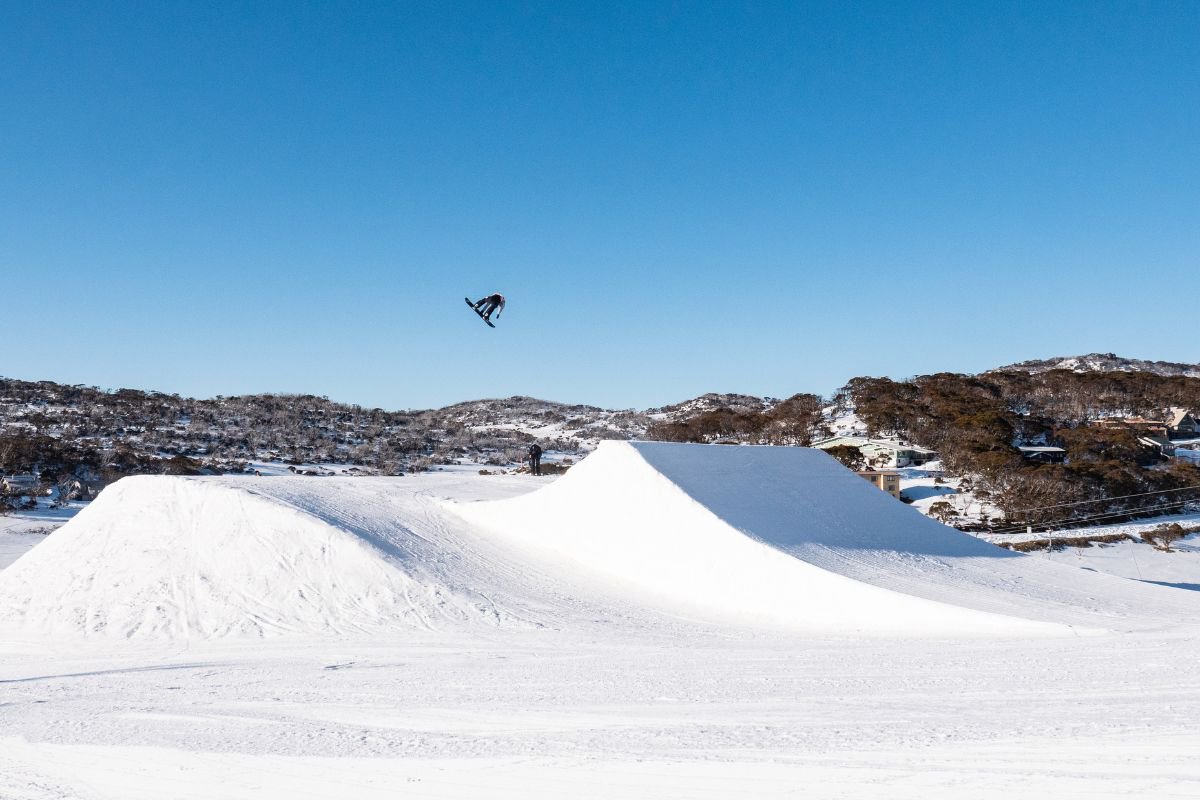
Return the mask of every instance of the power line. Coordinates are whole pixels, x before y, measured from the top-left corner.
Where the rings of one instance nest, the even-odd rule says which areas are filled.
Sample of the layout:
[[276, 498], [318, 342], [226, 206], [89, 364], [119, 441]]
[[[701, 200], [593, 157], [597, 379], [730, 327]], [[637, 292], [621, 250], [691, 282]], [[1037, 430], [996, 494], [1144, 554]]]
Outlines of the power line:
[[[1043, 532], [1050, 532], [1054, 526], [1069, 525], [1079, 525], [1100, 520], [1112, 519], [1134, 515], [1151, 513], [1186, 507], [1196, 501], [1193, 498], [1143, 509], [1131, 509], [1123, 511], [1080, 517], [1062, 519], [1050, 522], [1029, 523], [992, 532], [998, 534], [1021, 532], [1029, 528], [1043, 528]], [[1069, 528], [1061, 528], [1057, 530], [1069, 530]]]
[[1151, 508], [1135, 509], [1081, 517], [1067, 518], [1049, 522], [1032, 523], [988, 532], [991, 534], [998, 535], [1021, 532], [1029, 528], [1043, 528], [1043, 532], [1050, 532], [1053, 526], [1067, 524], [1079, 524], [1101, 520], [1162, 511], [1177, 508], [1182, 508], [1195, 502], [1194, 498], [1159, 505]]
[[1200, 490], [1200, 485], [1184, 487], [1125, 495], [1100, 498], [1089, 500], [1071, 502], [1047, 506], [1012, 510], [1011, 515], [1030, 512], [1081, 505], [1086, 504], [1111, 501], [1174, 492], [1192, 490]]

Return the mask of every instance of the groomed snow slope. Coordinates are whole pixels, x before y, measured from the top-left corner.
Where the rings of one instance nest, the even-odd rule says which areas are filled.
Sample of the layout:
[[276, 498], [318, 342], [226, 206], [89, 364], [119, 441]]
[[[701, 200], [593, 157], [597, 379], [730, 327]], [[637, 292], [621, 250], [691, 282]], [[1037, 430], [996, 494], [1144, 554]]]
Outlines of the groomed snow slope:
[[209, 638], [233, 635], [344, 634], [398, 627], [431, 630], [477, 625], [530, 627], [540, 623], [502, 606], [480, 588], [499, 581], [520, 587], [514, 575], [507, 581], [504, 567], [481, 563], [463, 548], [466, 537], [445, 531], [411, 492], [396, 491], [403, 483], [384, 479], [196, 479], [165, 477], [132, 477], [116, 482], [75, 518], [0, 574], [0, 623], [28, 633], [113, 638]]
[[282, 635], [325, 636], [396, 630], [487, 633], [498, 628], [649, 632], [696, 624], [779, 629], [807, 634], [897, 636], [1029, 636], [1163, 627], [1200, 618], [1200, 594], [1103, 576], [1002, 550], [929, 520], [880, 492], [818, 450], [608, 442], [555, 483], [499, 476], [376, 478], [209, 478], [143, 477], [123, 479], [42, 543], [0, 573], [0, 626], [27, 636], [176, 639]]
[[1151, 628], [1190, 622], [1200, 613], [1200, 597], [1193, 593], [1147, 585], [1053, 564], [993, 546], [930, 520], [868, 484], [821, 451], [804, 448], [711, 446], [659, 443], [606, 442], [559, 481], [538, 492], [502, 501], [462, 505], [459, 514], [527, 548], [539, 548], [648, 604], [690, 617], [849, 634], [896, 635], [994, 635]]

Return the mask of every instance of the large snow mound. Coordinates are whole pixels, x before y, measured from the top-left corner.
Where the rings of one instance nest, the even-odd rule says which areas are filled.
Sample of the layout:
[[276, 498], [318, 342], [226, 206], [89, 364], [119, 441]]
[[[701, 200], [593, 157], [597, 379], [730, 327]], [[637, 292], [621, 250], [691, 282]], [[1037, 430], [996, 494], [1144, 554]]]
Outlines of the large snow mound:
[[458, 513], [524, 546], [552, 551], [561, 561], [647, 603], [687, 616], [816, 631], [879, 635], [1020, 635], [1154, 627], [1196, 619], [1200, 598], [1188, 593], [1095, 574], [1004, 550], [937, 523], [873, 487], [821, 451], [805, 448], [606, 442], [559, 481], [538, 492], [508, 500], [463, 505]]
[[819, 450], [607, 442], [562, 478], [547, 484], [525, 478], [467, 475], [396, 478], [128, 478], [106, 489], [95, 502], [0, 574], [0, 627], [33, 636], [174, 639], [283, 635], [320, 636], [399, 631], [439, 631], [494, 636], [497, 629], [545, 628], [636, 633], [700, 624], [821, 635], [924, 636], [1028, 636], [1167, 627], [1200, 619], [1200, 594], [1087, 572], [1004, 550], [930, 520], [869, 485]]
[[[438, 629], [460, 624], [524, 624], [463, 583], [472, 570], [458, 569], [434, 541], [381, 514], [354, 496], [350, 480], [326, 479], [306, 490], [297, 488], [305, 479], [227, 480], [223, 482], [171, 477], [134, 477], [120, 480], [49, 538], [0, 574], [0, 621], [45, 635], [63, 634], [125, 638], [203, 638], [243, 635], [354, 633], [387, 627]], [[271, 487], [284, 498], [268, 497], [238, 487]], [[292, 494], [305, 502], [292, 506], [287, 500]], [[336, 509], [339, 496], [346, 508]]]

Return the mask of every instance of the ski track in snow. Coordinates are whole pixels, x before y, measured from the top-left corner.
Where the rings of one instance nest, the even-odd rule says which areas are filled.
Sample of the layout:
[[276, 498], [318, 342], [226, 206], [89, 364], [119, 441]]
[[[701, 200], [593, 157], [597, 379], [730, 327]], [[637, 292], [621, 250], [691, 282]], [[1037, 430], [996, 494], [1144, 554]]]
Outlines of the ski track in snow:
[[110, 652], [0, 661], [0, 796], [6, 797], [252, 797], [316, 797], [340, 783], [336, 796], [385, 796], [409, 776], [420, 776], [427, 797], [488, 797], [492, 787], [549, 797], [572, 786], [581, 797], [644, 796], [658, 776], [665, 796], [723, 796], [742, 781], [742, 796], [786, 796], [799, 786], [835, 788], [848, 796], [890, 785], [889, 796], [963, 796], [957, 792], [1079, 790], [1081, 796], [1180, 796], [1200, 788], [1200, 768], [1194, 758], [1200, 691], [1181, 677], [1177, 660], [1195, 661], [1195, 642], [1131, 633], [1098, 647], [1094, 639], [1038, 639], [998, 646], [998, 641], [763, 639], [733, 642], [714, 637], [672, 643], [598, 642], [563, 632], [525, 633], [493, 643], [439, 637], [390, 645], [355, 639], [262, 647], [204, 645], [173, 654]]
[[7, 800], [186, 798], [447, 797], [865, 797], [1192, 797], [1200, 794], [1200, 691], [1185, 670], [1200, 658], [1199, 593], [1093, 574], [1043, 558], [1010, 554], [931, 522], [809, 450], [610, 444], [557, 481], [466, 474], [376, 478], [164, 478], [123, 481], [0, 574], [0, 796]]

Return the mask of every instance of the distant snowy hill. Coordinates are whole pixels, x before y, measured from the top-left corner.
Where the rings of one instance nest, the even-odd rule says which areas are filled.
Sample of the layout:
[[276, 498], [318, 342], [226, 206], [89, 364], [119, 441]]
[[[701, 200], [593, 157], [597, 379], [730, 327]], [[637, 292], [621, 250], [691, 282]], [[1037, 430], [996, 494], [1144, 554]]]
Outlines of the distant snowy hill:
[[[591, 405], [559, 403], [525, 396], [472, 400], [437, 409], [391, 411], [337, 402], [323, 396], [266, 394], [200, 399], [137, 389], [102, 390], [96, 387], [0, 378], [0, 473], [36, 473], [44, 484], [83, 485], [71, 498], [83, 498], [126, 474], [283, 473], [397, 475], [441, 468], [510, 467], [523, 461], [529, 444], [535, 441], [555, 459], [575, 461], [606, 440], [736, 441], [755, 444], [803, 444], [833, 434], [866, 434], [873, 423], [886, 431], [896, 412], [911, 405], [911, 399], [897, 394], [892, 409], [878, 408], [866, 414], [849, 399], [846, 386], [828, 400], [805, 394], [782, 399], [727, 393], [710, 393], [678, 403], [647, 409], [606, 409]], [[1092, 414], [1142, 412], [1142, 408], [1197, 407], [1194, 390], [1172, 386], [1153, 393], [1147, 386], [1100, 395], [1086, 385], [1066, 393], [1059, 387], [1039, 400], [1039, 419], [1053, 417], [1068, 426], [1084, 418], [1075, 406]], [[1110, 353], [1021, 362], [986, 372], [996, 382], [1015, 373], [1040, 374], [1056, 369], [1092, 374], [1108, 371], [1200, 378], [1200, 366], [1122, 358]], [[851, 378], [867, 402], [896, 385], [887, 379]], [[1005, 401], [1013, 409], [1028, 409], [1027, 387], [1020, 381], [1010, 386]], [[940, 449], [942, 436], [925, 444], [908, 432], [913, 442]], [[1058, 398], [1054, 409], [1046, 407], [1046, 396]], [[947, 419], [963, 416], [951, 408]]]
[[545, 449], [573, 456], [588, 454], [600, 441], [644, 438], [652, 424], [677, 421], [720, 409], [756, 414], [771, 408], [776, 401], [743, 395], [710, 393], [684, 402], [645, 411], [560, 403], [523, 396], [467, 401], [439, 409], [392, 411], [365, 408], [311, 395], [256, 395], [199, 399], [135, 389], [107, 391], [94, 387], [0, 379], [0, 472], [44, 471], [81, 474], [79, 467], [99, 486], [127, 474], [172, 472], [176, 474], [241, 472], [249, 469], [274, 470], [267, 465], [357, 465], [368, 474], [396, 474], [452, 464], [506, 465], [523, 460], [526, 447], [536, 440]]
[[633, 410], [610, 410], [588, 405], [571, 405], [522, 396], [468, 401], [443, 408], [419, 413], [422, 420], [430, 429], [445, 431], [469, 433], [471, 443], [485, 450], [492, 446], [486, 443], [490, 440], [502, 440], [515, 435], [525, 443], [537, 440], [560, 451], [581, 453], [592, 450], [599, 441], [606, 439], [626, 440], [643, 436], [651, 420], [647, 414]]
[[694, 399], [680, 403], [649, 410], [644, 413], [658, 420], [678, 421], [701, 414], [726, 409], [740, 413], [761, 413], [767, 411], [778, 402], [773, 398], [763, 398], [749, 395], [722, 393], [708, 393]]
[[1123, 358], [1111, 353], [1106, 354], [1094, 353], [1080, 356], [1060, 357], [1042, 360], [1031, 360], [992, 369], [987, 372], [1024, 372], [1036, 374], [1054, 370], [1069, 370], [1075, 372], [1144, 372], [1164, 376], [1200, 377], [1200, 364], [1191, 364]]

